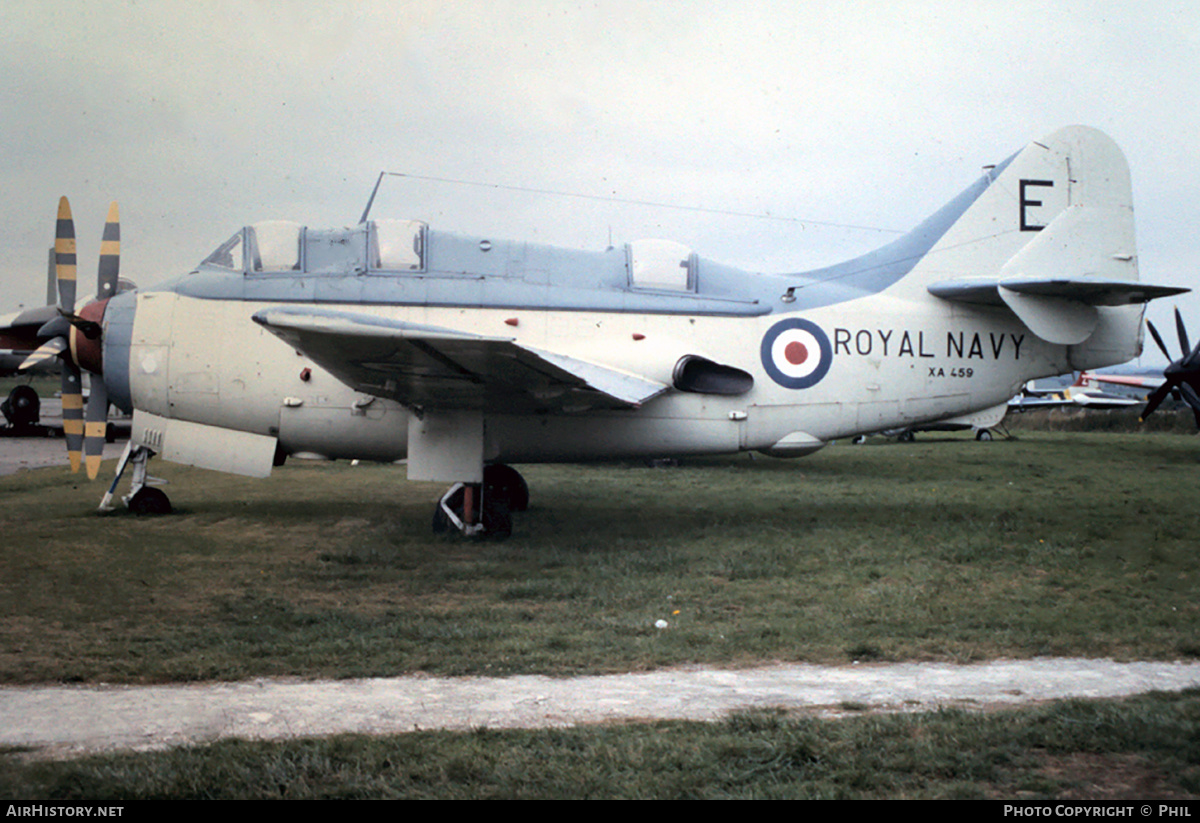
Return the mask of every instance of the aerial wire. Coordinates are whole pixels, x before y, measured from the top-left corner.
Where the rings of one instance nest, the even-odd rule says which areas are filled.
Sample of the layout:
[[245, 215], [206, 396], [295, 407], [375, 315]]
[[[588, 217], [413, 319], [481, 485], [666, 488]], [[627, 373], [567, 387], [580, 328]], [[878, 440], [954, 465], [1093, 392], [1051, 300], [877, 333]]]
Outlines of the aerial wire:
[[837, 228], [897, 234], [902, 234], [902, 230], [873, 226], [833, 222], [724, 209], [683, 205], [605, 195], [598, 195], [476, 181], [420, 175], [400, 172], [381, 171], [378, 177], [360, 221], [365, 222], [384, 176], [391, 176], [420, 181], [518, 192], [669, 209], [699, 213], [705, 213]]

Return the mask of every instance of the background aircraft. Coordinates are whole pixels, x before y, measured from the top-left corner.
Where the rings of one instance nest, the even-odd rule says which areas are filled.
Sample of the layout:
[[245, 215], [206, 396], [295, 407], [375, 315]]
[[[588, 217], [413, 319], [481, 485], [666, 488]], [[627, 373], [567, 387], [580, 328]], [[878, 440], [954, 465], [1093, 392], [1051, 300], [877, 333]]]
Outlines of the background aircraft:
[[[70, 318], [70, 308], [64, 313], [59, 280], [60, 257], [66, 283], [62, 286], [70, 292], [70, 305], [74, 302], [74, 276], [73, 225], [69, 227], [71, 252], [62, 252], [53, 246], [49, 253], [47, 276], [47, 305], [19, 311], [0, 317], [0, 376], [61, 371], [62, 361], [57, 355], [62, 351], [57, 349], [38, 354], [42, 338], [61, 332]], [[117, 204], [111, 203], [102, 244], [101, 270], [97, 293], [88, 302], [99, 302], [115, 294], [135, 290], [137, 284], [119, 277], [119, 214]], [[12, 389], [0, 409], [17, 434], [31, 432], [41, 434], [33, 428], [38, 422], [40, 399], [31, 385], [19, 385]], [[65, 218], [70, 222], [69, 210]]]
[[[56, 301], [56, 283], [54, 265], [54, 249], [50, 248], [47, 270], [47, 292], [46, 305], [29, 309], [23, 309], [4, 315], [0, 315], [0, 377], [16, 374], [22, 362], [39, 346], [38, 331], [45, 323], [57, 316]], [[58, 363], [53, 361], [44, 365], [46, 369], [57, 369]]]
[[[21, 364], [39, 345], [37, 332], [46, 323], [58, 316], [56, 306], [50, 305], [16, 312], [0, 317], [0, 376], [9, 376], [17, 373]], [[44, 369], [57, 369], [58, 364], [54, 361], [49, 361], [43, 365]]]
[[1030, 145], [999, 164], [907, 235], [865, 256], [819, 270], [792, 274], [755, 274], [706, 260], [680, 244], [651, 239], [597, 253], [449, 234], [410, 220], [369, 220], [349, 228], [317, 229], [279, 221], [243, 227], [190, 272], [160, 287], [90, 303], [76, 314], [59, 265], [60, 307], [69, 319], [39, 350], [64, 361], [64, 398], [69, 376], [90, 371], [104, 395], [86, 414], [89, 475], [99, 467], [97, 440], [108, 402], [133, 413], [133, 435], [117, 474], [133, 464], [131, 509], [168, 510], [165, 494], [145, 484], [145, 461], [152, 452], [178, 462], [261, 477], [295, 452], [389, 461], [406, 458], [409, 478], [453, 483], [435, 510], [435, 527], [505, 536], [511, 529], [510, 511], [528, 503], [524, 482], [506, 463], [758, 451], [781, 457], [809, 454], [834, 438], [1000, 410], [1028, 379], [1128, 361], [1140, 353], [1143, 302], [1187, 290], [1139, 282], [1128, 169], [1118, 147], [1096, 130], [1070, 126]]
[[1121, 375], [1087, 374], [1090, 382], [1145, 388], [1152, 390], [1146, 398], [1146, 405], [1140, 417], [1144, 420], [1158, 408], [1169, 394], [1188, 405], [1193, 412], [1198, 428], [1200, 428], [1200, 340], [1193, 349], [1189, 345], [1189, 338], [1180, 312], [1177, 307], [1174, 313], [1179, 344], [1182, 354], [1178, 359], [1173, 359], [1158, 331], [1151, 322], [1147, 320], [1147, 327], [1159, 348], [1169, 362], [1161, 378]]
[[[1007, 406], [987, 410], [983, 413], [924, 424], [920, 426], [880, 431], [883, 436], [895, 438], [901, 442], [912, 442], [917, 432], [973, 430], [978, 441], [991, 441], [994, 437], [992, 430], [1000, 425], [1008, 413], [1063, 407], [1108, 410], [1138, 405], [1143, 400], [1104, 392], [1088, 382], [1089, 375], [1083, 371], [1073, 384], [1040, 389], [1033, 380], [1026, 385], [1020, 394], [1009, 400]], [[867, 435], [861, 435], [853, 439], [855, 444], [866, 443]]]
[[1038, 387], [1034, 381], [1028, 384], [1020, 394], [1009, 402], [1010, 410], [1020, 412], [1038, 409], [1070, 407], [1104, 410], [1116, 409], [1139, 405], [1142, 401], [1132, 397], [1104, 392], [1095, 386], [1094, 376], [1086, 372], [1081, 372], [1078, 378], [1070, 385], [1053, 387]]
[[[958, 416], [942, 420], [925, 423], [918, 426], [887, 429], [878, 433], [884, 436], [893, 438], [903, 443], [913, 442], [918, 432], [949, 432], [973, 430], [976, 440], [983, 442], [991, 441], [993, 437], [992, 429], [1001, 424], [1011, 405], [1010, 400], [1008, 405], [1000, 405], [971, 414]], [[852, 442], [857, 445], [867, 442], [868, 436], [863, 434], [853, 438]]]

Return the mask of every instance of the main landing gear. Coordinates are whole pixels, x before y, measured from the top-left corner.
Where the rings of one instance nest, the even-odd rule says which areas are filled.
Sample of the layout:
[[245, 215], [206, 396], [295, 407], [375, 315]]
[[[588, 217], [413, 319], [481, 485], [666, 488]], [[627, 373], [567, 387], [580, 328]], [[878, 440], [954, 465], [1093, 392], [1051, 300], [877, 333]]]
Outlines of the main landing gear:
[[466, 535], [476, 535], [498, 540], [506, 539], [512, 533], [512, 512], [526, 511], [529, 500], [528, 488], [524, 479], [515, 469], [502, 464], [484, 466], [483, 483], [456, 483], [441, 497], [434, 511], [432, 529], [435, 534], [444, 533], [454, 528]]

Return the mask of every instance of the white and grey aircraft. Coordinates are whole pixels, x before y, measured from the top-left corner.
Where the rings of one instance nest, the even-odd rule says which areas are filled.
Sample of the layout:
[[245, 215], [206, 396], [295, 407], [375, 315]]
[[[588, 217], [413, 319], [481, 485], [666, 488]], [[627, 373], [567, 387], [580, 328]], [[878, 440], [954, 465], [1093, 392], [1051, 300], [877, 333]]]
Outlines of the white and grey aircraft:
[[[505, 537], [528, 496], [524, 481], [507, 463], [761, 451], [774, 456], [807, 455], [834, 439], [999, 409], [1031, 379], [1125, 362], [1141, 353], [1144, 302], [1188, 290], [1140, 283], [1129, 175], [1125, 157], [1107, 136], [1086, 127], [1068, 127], [1029, 145], [999, 164], [905, 236], [865, 256], [819, 270], [784, 274], [750, 273], [711, 261], [676, 243], [654, 239], [594, 252], [444, 233], [416, 221], [378, 219], [330, 230], [272, 221], [242, 228], [191, 271], [157, 288], [122, 294], [85, 306], [47, 345], [73, 370], [87, 369], [114, 405], [133, 414], [132, 439], [117, 471], [134, 468], [128, 506], [142, 512], [170, 510], [165, 494], [145, 482], [147, 456], [251, 476], [265, 476], [290, 453], [389, 461], [406, 458], [409, 478], [454, 484], [436, 506], [434, 526]], [[101, 416], [88, 408], [89, 444]]]

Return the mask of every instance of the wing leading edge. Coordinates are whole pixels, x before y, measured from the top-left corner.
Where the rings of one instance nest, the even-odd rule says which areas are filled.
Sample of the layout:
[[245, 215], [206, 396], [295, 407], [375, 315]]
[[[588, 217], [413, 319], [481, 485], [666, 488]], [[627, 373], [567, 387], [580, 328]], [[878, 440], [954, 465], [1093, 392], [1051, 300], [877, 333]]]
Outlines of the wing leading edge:
[[368, 315], [337, 311], [282, 308], [261, 309], [252, 319], [357, 391], [395, 400], [408, 407], [516, 413], [581, 411], [594, 408], [621, 409], [635, 408], [668, 390], [668, 385], [603, 365], [517, 343], [513, 338], [492, 337]]

